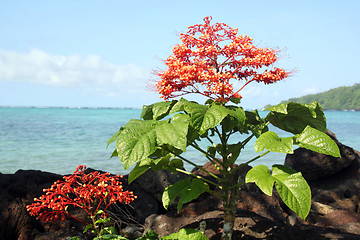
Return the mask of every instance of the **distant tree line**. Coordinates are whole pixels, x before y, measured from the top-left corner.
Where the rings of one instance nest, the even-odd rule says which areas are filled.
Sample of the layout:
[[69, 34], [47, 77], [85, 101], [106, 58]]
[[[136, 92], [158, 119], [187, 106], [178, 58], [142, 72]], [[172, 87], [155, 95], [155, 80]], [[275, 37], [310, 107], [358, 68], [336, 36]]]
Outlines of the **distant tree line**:
[[[307, 95], [297, 98], [292, 98], [288, 100], [280, 102], [283, 103], [293, 102], [305, 104], [310, 103], [315, 101], [321, 104], [322, 108], [325, 110], [355, 110], [360, 111], [360, 83], [359, 83], [349, 87], [340, 87], [329, 90], [328, 91], [316, 94], [311, 94]], [[263, 108], [270, 107], [268, 105]]]

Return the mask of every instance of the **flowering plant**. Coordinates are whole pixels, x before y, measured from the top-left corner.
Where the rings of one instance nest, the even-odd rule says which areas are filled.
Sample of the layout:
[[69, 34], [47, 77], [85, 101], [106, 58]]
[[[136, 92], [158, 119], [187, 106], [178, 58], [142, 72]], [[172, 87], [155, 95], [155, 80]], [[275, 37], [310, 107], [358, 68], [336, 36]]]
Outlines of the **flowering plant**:
[[[44, 222], [59, 220], [65, 220], [67, 215], [87, 225], [84, 232], [91, 228], [98, 236], [105, 232], [112, 232], [109, 227], [103, 232], [100, 225], [106, 223], [110, 220], [106, 211], [110, 205], [119, 202], [127, 204], [133, 201], [136, 197], [131, 191], [124, 191], [120, 181], [121, 176], [110, 176], [110, 172], [102, 174], [96, 171], [87, 174], [84, 172], [87, 166], [80, 165], [72, 175], [65, 176], [63, 181], [59, 180], [54, 183], [50, 188], [42, 190], [46, 193], [39, 198], [35, 198], [33, 204], [26, 206], [31, 216], [36, 216]], [[91, 220], [91, 224], [72, 215], [68, 211], [69, 207], [79, 208], [84, 210]]]
[[[176, 45], [173, 49], [173, 54], [164, 61], [168, 68], [166, 71], [155, 72], [160, 78], [156, 85], [157, 90], [165, 100], [191, 93], [197, 93], [205, 96], [211, 99], [227, 102], [230, 98], [240, 98], [239, 92], [248, 84], [254, 81], [269, 84], [284, 79], [290, 74], [283, 69], [277, 68], [262, 71], [262, 68], [268, 67], [277, 60], [276, 50], [265, 48], [259, 48], [254, 45], [252, 39], [247, 36], [237, 35], [238, 29], [233, 29], [223, 23], [210, 24], [211, 18], [207, 16], [204, 20], [205, 24], [200, 24], [189, 27], [189, 31], [185, 34], [179, 35], [183, 43]], [[246, 81], [236, 92], [233, 87], [232, 81]]]
[[[324, 113], [318, 103], [304, 104], [291, 103], [274, 106], [267, 109], [268, 115], [263, 118], [256, 111], [247, 111], [238, 105], [241, 98], [240, 91], [251, 82], [257, 82], [268, 84], [279, 81], [289, 76], [289, 72], [271, 66], [278, 59], [276, 50], [254, 47], [252, 39], [246, 36], [238, 36], [237, 31], [222, 23], [210, 24], [211, 18], [206, 17], [203, 24], [191, 26], [187, 33], [180, 35], [182, 42], [173, 48], [173, 54], [164, 61], [167, 70], [154, 72], [161, 79], [155, 84], [155, 88], [166, 101], [144, 106], [140, 120], [132, 119], [109, 139], [108, 144], [116, 141], [116, 148], [112, 156], [119, 156], [125, 169], [135, 165], [129, 176], [129, 183], [150, 169], [166, 169], [191, 176], [166, 188], [163, 194], [163, 204], [166, 209], [178, 197], [178, 212], [184, 205], [206, 191], [222, 199], [224, 210], [224, 223], [222, 231], [222, 239], [231, 239], [237, 207], [238, 193], [242, 185], [248, 182], [254, 182], [266, 195], [272, 195], [274, 186], [285, 204], [303, 219], [308, 215], [311, 205], [311, 190], [302, 175], [285, 166], [273, 165], [271, 171], [266, 165], [257, 165], [247, 172], [244, 182], [240, 176], [241, 169], [256, 160], [270, 152], [293, 153], [293, 146], [297, 145], [318, 152], [340, 157], [339, 149], [332, 139], [325, 134], [326, 124]], [[189, 147], [198, 151], [219, 170], [220, 175], [215, 175], [182, 155]], [[259, 155], [235, 164], [240, 158], [241, 151], [252, 138], [256, 138], [255, 149]], [[204, 105], [181, 98], [177, 100], [168, 100], [191, 93], [200, 94], [208, 98]], [[213, 181], [184, 170], [183, 162], [190, 164], [213, 177]], [[291, 137], [280, 137], [277, 133], [269, 131], [268, 124], [293, 134]], [[200, 141], [208, 143], [208, 148], [203, 148]], [[210, 190], [209, 185], [213, 185], [216, 191]]]

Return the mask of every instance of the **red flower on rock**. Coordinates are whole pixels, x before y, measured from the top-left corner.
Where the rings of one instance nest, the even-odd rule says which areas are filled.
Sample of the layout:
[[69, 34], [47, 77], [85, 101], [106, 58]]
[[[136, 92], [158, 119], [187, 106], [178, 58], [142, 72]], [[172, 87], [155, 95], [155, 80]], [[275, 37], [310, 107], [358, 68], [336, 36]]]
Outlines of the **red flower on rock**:
[[80, 165], [72, 175], [64, 176], [64, 181], [58, 180], [50, 188], [42, 190], [46, 193], [39, 198], [35, 198], [33, 204], [27, 206], [27, 209], [32, 216], [36, 216], [44, 222], [58, 220], [65, 220], [66, 215], [86, 224], [88, 224], [84, 221], [76, 218], [68, 213], [68, 207], [77, 207], [82, 209], [91, 217], [96, 217], [98, 210], [102, 210], [105, 212], [110, 205], [116, 202], [122, 202], [126, 204], [132, 202], [136, 197], [131, 191], [123, 191], [122, 183], [119, 181], [122, 176], [110, 176], [110, 173], [101, 174], [96, 171], [87, 174], [83, 173], [87, 166]]
[[[191, 93], [198, 93], [215, 100], [226, 102], [231, 98], [241, 98], [238, 92], [249, 83], [253, 81], [261, 82], [268, 84], [287, 78], [289, 73], [284, 70], [279, 68], [275, 68], [271, 70], [263, 70], [264, 67], [269, 67], [278, 59], [276, 55], [278, 51], [266, 48], [257, 48], [250, 37], [242, 35], [237, 35], [239, 29], [234, 29], [223, 23], [210, 24], [212, 17], [206, 17], [203, 24], [191, 26], [186, 34], [181, 34], [180, 37], [182, 43], [177, 45], [173, 48], [173, 54], [164, 61], [168, 69], [164, 71], [158, 71], [154, 73], [161, 78], [156, 84], [156, 89], [165, 100]], [[236, 80], [245, 80], [243, 86], [235, 90], [232, 81]]]

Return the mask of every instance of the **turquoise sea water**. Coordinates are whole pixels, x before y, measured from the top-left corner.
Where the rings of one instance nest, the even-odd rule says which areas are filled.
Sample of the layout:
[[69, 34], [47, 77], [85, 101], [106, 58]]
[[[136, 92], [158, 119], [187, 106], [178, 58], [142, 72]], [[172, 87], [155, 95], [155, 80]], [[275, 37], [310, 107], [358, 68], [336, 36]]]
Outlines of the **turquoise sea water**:
[[[46, 108], [8, 108], [2, 107], [0, 111], [0, 173], [13, 173], [20, 169], [35, 169], [63, 174], [72, 173], [78, 165], [82, 164], [95, 169], [99, 169], [116, 174], [127, 174], [118, 158], [109, 159], [114, 148], [113, 144], [106, 148], [107, 140], [123, 125], [131, 118], [139, 119], [141, 110], [135, 109], [96, 109]], [[344, 111], [325, 111], [329, 129], [335, 133], [341, 142], [360, 151], [360, 112]], [[276, 163], [283, 163], [285, 155], [270, 153], [253, 164], [265, 164], [269, 166]], [[185, 153], [186, 157], [200, 164], [206, 162], [201, 154], [190, 149]], [[256, 154], [253, 148], [253, 141], [241, 154], [241, 159], [249, 160]], [[187, 170], [192, 168], [186, 165]]]

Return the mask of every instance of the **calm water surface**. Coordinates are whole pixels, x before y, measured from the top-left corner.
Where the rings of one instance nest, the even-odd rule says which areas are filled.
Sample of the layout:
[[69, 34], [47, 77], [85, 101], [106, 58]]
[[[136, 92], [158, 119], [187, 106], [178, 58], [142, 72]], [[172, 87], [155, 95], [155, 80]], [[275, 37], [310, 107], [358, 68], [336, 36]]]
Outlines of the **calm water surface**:
[[[95, 169], [99, 169], [117, 174], [126, 174], [118, 158], [109, 159], [114, 148], [113, 144], [106, 148], [107, 141], [115, 132], [131, 118], [138, 119], [142, 110], [134, 109], [80, 109], [58, 108], [0, 108], [0, 173], [13, 173], [20, 169], [36, 169], [63, 174], [72, 173], [78, 165], [83, 164]], [[360, 151], [360, 112], [325, 111], [329, 129], [335, 133], [341, 142]], [[265, 164], [269, 166], [276, 163], [283, 163], [285, 154], [270, 154], [256, 162], [256, 164]], [[185, 153], [186, 157], [200, 164], [205, 162], [201, 154], [190, 149]], [[256, 154], [253, 148], [253, 142], [242, 152], [241, 159], [249, 160]], [[192, 169], [187, 165], [186, 168]]]

